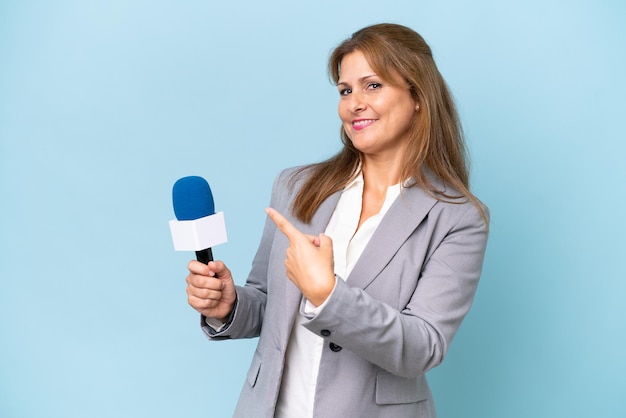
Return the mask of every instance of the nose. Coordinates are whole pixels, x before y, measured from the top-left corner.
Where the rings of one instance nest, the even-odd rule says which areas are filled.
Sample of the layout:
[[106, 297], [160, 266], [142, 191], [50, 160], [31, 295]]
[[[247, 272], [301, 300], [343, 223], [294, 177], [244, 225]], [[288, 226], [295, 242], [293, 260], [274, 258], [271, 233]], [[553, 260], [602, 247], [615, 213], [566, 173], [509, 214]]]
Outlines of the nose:
[[356, 113], [363, 112], [367, 107], [363, 93], [358, 91], [353, 91], [350, 95], [350, 99], [349, 108], [351, 112]]

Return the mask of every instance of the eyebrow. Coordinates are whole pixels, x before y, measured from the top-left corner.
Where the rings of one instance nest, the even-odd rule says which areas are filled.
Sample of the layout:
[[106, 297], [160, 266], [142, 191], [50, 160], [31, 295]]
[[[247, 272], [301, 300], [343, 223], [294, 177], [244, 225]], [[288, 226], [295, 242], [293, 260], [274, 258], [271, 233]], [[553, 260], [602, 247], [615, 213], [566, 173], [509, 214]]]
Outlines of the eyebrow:
[[[359, 81], [361, 83], [368, 79], [373, 77], [377, 77], [377, 75], [375, 74], [370, 74], [372, 75], [367, 75], [363, 77], [359, 78], [358, 82]], [[337, 84], [337, 86], [349, 86], [349, 83], [344, 81], [338, 81]]]

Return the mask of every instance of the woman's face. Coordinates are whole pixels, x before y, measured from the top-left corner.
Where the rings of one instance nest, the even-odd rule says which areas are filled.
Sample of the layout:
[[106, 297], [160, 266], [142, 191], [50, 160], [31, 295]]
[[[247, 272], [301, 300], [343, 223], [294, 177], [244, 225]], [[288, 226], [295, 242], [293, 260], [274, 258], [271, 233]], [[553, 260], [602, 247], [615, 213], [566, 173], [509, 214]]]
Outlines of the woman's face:
[[344, 56], [340, 64], [340, 76], [338, 82], [338, 88], [340, 95], [338, 111], [345, 132], [356, 148], [367, 156], [372, 156], [393, 158], [401, 155], [407, 142], [412, 119], [415, 115], [418, 105], [398, 73], [393, 85], [387, 80], [382, 80], [371, 68], [363, 53], [358, 50]]

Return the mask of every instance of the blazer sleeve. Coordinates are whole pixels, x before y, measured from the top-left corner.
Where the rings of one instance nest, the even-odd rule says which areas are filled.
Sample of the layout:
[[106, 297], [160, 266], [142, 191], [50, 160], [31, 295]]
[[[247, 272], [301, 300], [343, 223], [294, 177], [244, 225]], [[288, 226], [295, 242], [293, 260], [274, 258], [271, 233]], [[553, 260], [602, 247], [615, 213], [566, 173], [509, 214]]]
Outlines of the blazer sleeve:
[[[201, 316], [201, 327], [207, 337], [211, 339], [223, 339], [252, 338], [260, 335], [267, 299], [267, 289], [268, 267], [273, 240], [276, 232], [276, 225], [267, 217], [260, 244], [254, 257], [251, 270], [244, 286], [236, 286], [237, 298], [235, 306], [227, 324], [218, 331], [206, 324], [205, 318]], [[274, 181], [270, 203], [270, 207], [280, 207], [281, 202], [285, 200], [285, 188], [283, 182], [287, 175], [285, 170]]]
[[401, 268], [393, 268], [393, 273], [385, 275], [385, 280], [401, 280], [397, 275], [414, 274], [419, 275], [415, 289], [407, 304], [399, 309], [379, 300], [362, 288], [351, 287], [349, 282], [338, 279], [335, 290], [320, 313], [306, 322], [305, 326], [314, 333], [359, 355], [370, 362], [395, 375], [406, 377], [415, 377], [440, 364], [444, 357], [450, 343], [472, 303], [480, 276], [487, 239], [487, 225], [477, 208], [472, 203], [449, 208], [456, 213], [452, 220], [437, 239], [437, 226], [433, 227], [430, 243], [433, 247], [419, 272], [409, 272]]

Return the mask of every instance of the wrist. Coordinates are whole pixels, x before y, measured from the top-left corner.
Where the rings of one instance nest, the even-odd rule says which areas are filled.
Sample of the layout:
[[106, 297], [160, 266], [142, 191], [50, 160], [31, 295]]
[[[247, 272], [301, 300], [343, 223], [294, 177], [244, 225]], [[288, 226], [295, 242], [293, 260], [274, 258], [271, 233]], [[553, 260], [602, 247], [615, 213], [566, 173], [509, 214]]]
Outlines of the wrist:
[[318, 286], [317, 289], [308, 296], [306, 298], [313, 306], [317, 307], [323, 304], [328, 298], [332, 293], [335, 287], [336, 279], [335, 275], [333, 274], [328, 276], [328, 279]]

